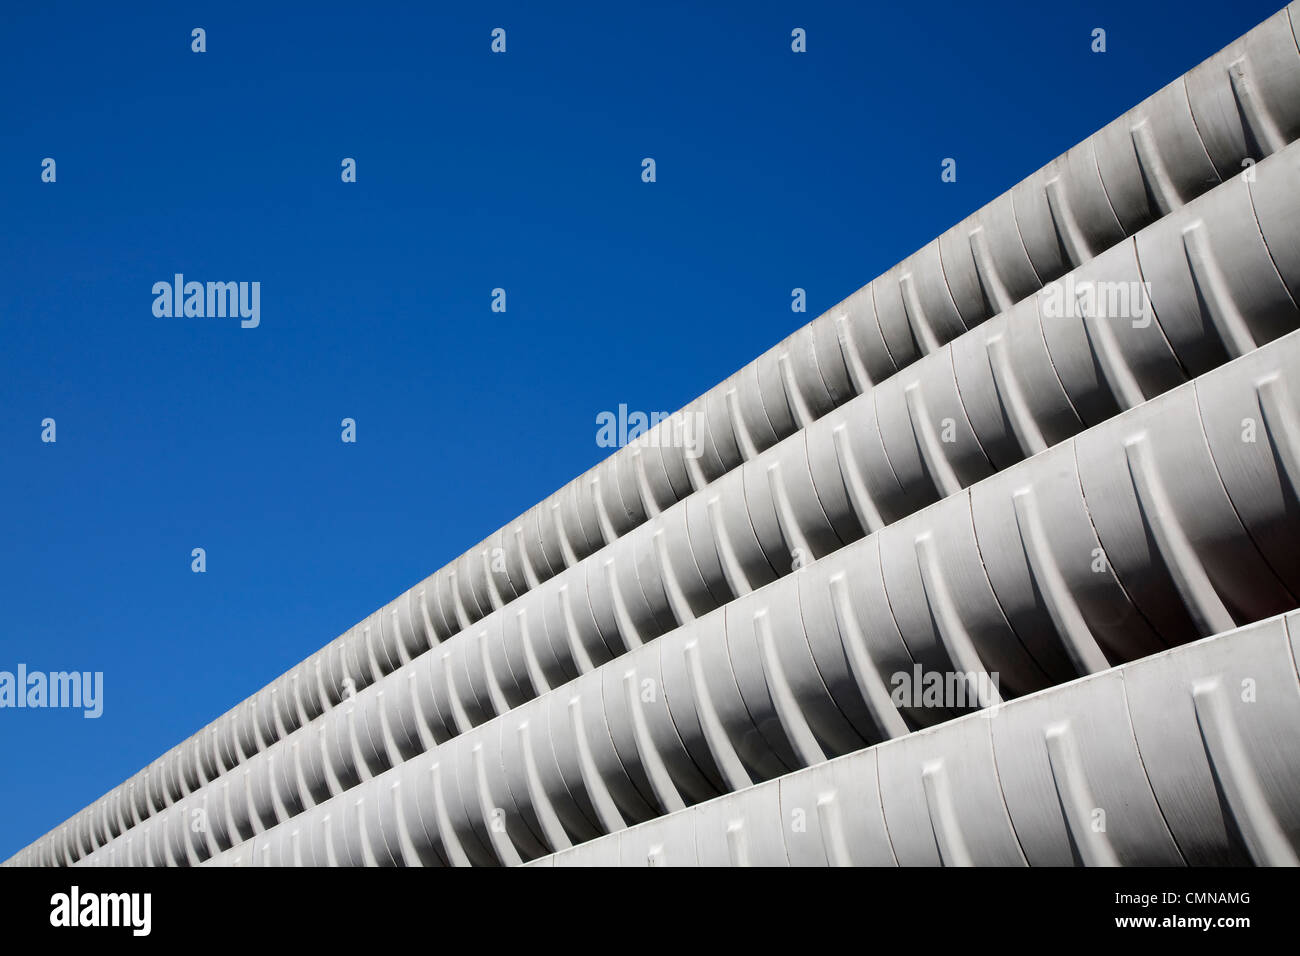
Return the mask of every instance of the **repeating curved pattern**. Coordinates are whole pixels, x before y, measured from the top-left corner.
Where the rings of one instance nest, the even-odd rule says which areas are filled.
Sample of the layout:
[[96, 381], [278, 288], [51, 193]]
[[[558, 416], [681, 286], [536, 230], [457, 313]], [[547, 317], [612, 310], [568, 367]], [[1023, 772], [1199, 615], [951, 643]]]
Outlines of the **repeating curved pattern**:
[[[474, 630], [370, 686], [344, 706], [246, 760], [241, 769], [252, 806], [240, 805], [216, 839], [223, 849], [439, 741], [446, 740], [664, 632], [794, 568], [801, 554], [807, 563], [878, 527], [937, 499], [951, 487], [958, 489], [1041, 446], [1081, 431], [1086, 420], [1106, 418], [1130, 399], [1103, 376], [1081, 374], [1099, 364], [1097, 327], [1125, 336], [1125, 352], [1116, 356], [1138, 388], [1134, 401], [1183, 379], [1179, 357], [1201, 345], [1210, 316], [1178, 309], [1187, 301], [1200, 301], [1194, 270], [1180, 284], [1163, 283], [1147, 318], [1124, 322], [1087, 314], [1044, 320], [1043, 302], [1033, 297], [739, 468], [730, 501], [739, 506], [716, 523], [708, 499], [696, 496], [658, 516], [605, 552], [546, 583]], [[1272, 262], [1251, 209], [1250, 190], [1293, 206], [1300, 202], [1299, 145], [1261, 163], [1253, 186], [1234, 180], [1159, 225], [1163, 243], [1147, 242], [1147, 231], [1072, 273], [1072, 287], [1099, 282], [1128, 283], [1143, 267], [1183, 257], [1183, 228], [1197, 223], [1217, 237], [1208, 254], [1231, 276], [1223, 301], [1254, 303], [1246, 334], [1261, 341], [1300, 324], [1300, 313]], [[1288, 233], [1273, 231], [1279, 248], [1292, 240]], [[1235, 240], [1242, 231], [1256, 234], [1254, 245]], [[1282, 260], [1294, 287], [1300, 270]], [[396, 750], [385, 749], [385, 735], [395, 735]], [[620, 583], [618, 569], [635, 573]], [[951, 425], [951, 442], [938, 438]], [[1220, 355], [1235, 344], [1225, 338]]]
[[[1300, 428], [1300, 406], [1283, 384], [1300, 374], [1300, 332], [1296, 332], [973, 486], [636, 649], [497, 718], [383, 770], [216, 857], [270, 865], [403, 863], [497, 864], [532, 859], [893, 737], [922, 742], [934, 735], [908, 733], [958, 716], [954, 711], [890, 700], [891, 674], [959, 672], [973, 682], [995, 674], [1001, 695], [1020, 696], [1295, 607], [1300, 581], [1284, 543], [1300, 533], [1294, 445], [1279, 437]], [[245, 801], [213, 788], [175, 804], [152, 827], [88, 856], [85, 862], [193, 863], [215, 854], [214, 835]], [[1201, 414], [1212, 405], [1244, 413], [1216, 429]], [[374, 742], [395, 758], [401, 739], [391, 734]], [[188, 824], [197, 809], [211, 825], [197, 832]]]
[[[667, 636], [747, 613], [757, 593], [818, 577], [850, 542], [893, 540], [902, 518], [973, 501], [990, 476], [1298, 327], [1300, 154], [1300, 67], [1294, 3], [820, 317], [704, 396], [390, 604], [19, 854], [10, 863], [195, 862], [237, 847], [333, 805], [334, 828], [347, 828], [338, 805], [407, 764], [468, 740], [501, 715], [514, 716], [614, 670]], [[951, 528], [934, 528], [906, 547], [913, 570], [891, 572], [932, 617], [940, 640], [925, 653], [971, 671], [994, 655], [1006, 693], [1019, 694], [1257, 616], [1258, 608], [1294, 606], [1287, 528], [1274, 522], [1278, 497], [1231, 502], [1274, 573], [1217, 602], [1213, 574], [1197, 567], [1195, 536], [1150, 516], [1168, 513], [1184, 490], [1159, 479], [1159, 434], [1133, 439], [1105, 466], [1130, 476], [1140, 503], [1115, 520], [1138, 518], [1177, 586], [1172, 599], [1143, 595], [1142, 627], [1097, 625], [1049, 556], [1056, 530], [1040, 495], [1022, 490], [1010, 498], [1013, 554], [1026, 556], [1040, 613], [1013, 606], [1002, 618], [1016, 636], [976, 640], [963, 622], [966, 581], [947, 578]], [[789, 607], [754, 612], [748, 674], [776, 714], [754, 732], [770, 743], [770, 755], [725, 743], [730, 732], [706, 706], [695, 717], [709, 753], [677, 768], [661, 757], [631, 774], [631, 788], [585, 795], [600, 754], [577, 735], [579, 816], [523, 802], [528, 837], [515, 822], [479, 834], [485, 862], [516, 862], [623, 825], [949, 716], [895, 711], [882, 704], [863, 641], [840, 647], [842, 668], [812, 654], [819, 673], [835, 673], [814, 701], [787, 672]], [[1284, 378], [1260, 388], [1260, 432], [1293, 470], [1297, 433]], [[1098, 284], [1150, 289], [1140, 322], [1109, 316]], [[863, 627], [845, 615], [856, 599], [842, 580], [806, 600], [850, 632]], [[518, 740], [508, 754], [534, 770], [537, 794], [549, 766]], [[496, 787], [493, 750], [481, 749], [467, 772]], [[689, 679], [707, 690], [705, 642], [687, 654]], [[653, 722], [627, 702], [637, 754]], [[605, 717], [581, 703], [554, 720], [574, 726]], [[433, 855], [450, 862], [479, 862], [478, 850], [450, 850], [435, 839]], [[985, 551], [988, 581], [1008, 554]], [[702, 455], [687, 455], [680, 439], [690, 430]]]
[[1296, 865], [1300, 844], [1300, 807], [1293, 798], [1300, 783], [1300, 749], [1293, 745], [1300, 719], [1300, 691], [1295, 662], [1300, 616], [1292, 613], [1195, 643], [949, 723], [932, 732], [881, 744], [539, 859], [533, 865], [709, 866], [982, 865]]

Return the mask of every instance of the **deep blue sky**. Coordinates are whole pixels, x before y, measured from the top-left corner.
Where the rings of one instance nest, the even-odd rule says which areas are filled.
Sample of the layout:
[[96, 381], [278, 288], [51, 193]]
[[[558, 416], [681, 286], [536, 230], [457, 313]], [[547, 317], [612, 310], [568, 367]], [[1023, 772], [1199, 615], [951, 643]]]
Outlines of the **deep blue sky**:
[[[674, 410], [1280, 7], [1280, 0], [1184, 5], [1172, 19], [1165, 0], [1089, 3], [606, 3], [411, 3], [402, 11], [362, 4], [6, 4], [0, 48], [0, 669], [104, 671], [105, 713], [0, 710], [0, 860], [24, 845], [600, 459], [594, 416], [606, 409]], [[261, 327], [245, 331], [234, 319], [154, 318], [151, 285], [178, 272], [192, 279], [261, 281]], [[508, 53], [489, 53], [491, 28], [508, 30]], [[792, 287], [808, 289], [808, 314], [791, 314]], [[341, 158], [357, 158], [358, 183], [340, 183]], [[1090, 30], [1108, 29], [1108, 53], [1090, 53]], [[958, 159], [958, 182], [940, 183], [942, 158]], [[340, 442], [341, 418], [357, 419], [357, 444]], [[640, 160], [655, 157], [659, 182], [641, 183]], [[489, 311], [492, 288], [507, 289], [508, 313]], [[207, 574], [191, 573], [191, 548], [207, 549]], [[790, 52], [792, 28], [807, 29], [808, 53]], [[57, 444], [39, 441], [43, 418], [57, 419]], [[207, 29], [207, 53], [189, 51], [194, 26]], [[57, 160], [57, 183], [39, 181], [43, 157]]]

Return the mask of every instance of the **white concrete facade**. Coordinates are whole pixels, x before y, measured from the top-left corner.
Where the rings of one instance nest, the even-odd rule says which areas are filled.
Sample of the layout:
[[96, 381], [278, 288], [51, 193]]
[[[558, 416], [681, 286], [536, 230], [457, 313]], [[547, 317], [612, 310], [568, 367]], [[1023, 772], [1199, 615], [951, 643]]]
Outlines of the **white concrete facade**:
[[[684, 863], [1294, 863], [1300, 834], [1300, 692], [1294, 656], [1300, 588], [1300, 246], [1300, 5], [1294, 3], [924, 247], [664, 422], [404, 594], [7, 862], [20, 865]], [[1276, 689], [1257, 709], [1238, 706], [1242, 679]], [[946, 678], [937, 703], [905, 693], [931, 673]], [[691, 422], [699, 457], [673, 438]], [[1177, 728], [1160, 725], [1153, 707], [1181, 715]], [[953, 692], [979, 686], [979, 699], [953, 700]]]

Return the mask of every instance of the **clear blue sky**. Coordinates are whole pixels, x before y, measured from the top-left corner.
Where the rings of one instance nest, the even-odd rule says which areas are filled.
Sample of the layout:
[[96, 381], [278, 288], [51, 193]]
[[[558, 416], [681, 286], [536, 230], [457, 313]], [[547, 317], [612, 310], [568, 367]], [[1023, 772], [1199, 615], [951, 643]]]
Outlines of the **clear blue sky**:
[[[0, 858], [5, 858], [606, 455], [594, 439], [601, 410], [675, 410], [1004, 190], [1274, 12], [1281, 1], [1180, 5], [1162, 2], [887, 4], [800, 2], [605, 4], [470, 3], [350, 4], [8, 4], [0, 46], [0, 669], [103, 671], [105, 712], [0, 710]], [[241, 330], [237, 319], [155, 318], [151, 286], [179, 271], [192, 279], [261, 281], [261, 327]], [[489, 52], [491, 28], [507, 29], [507, 54]], [[1108, 30], [1108, 53], [1090, 53], [1090, 30]], [[957, 158], [958, 182], [940, 183], [942, 158]], [[793, 287], [807, 289], [808, 314], [790, 312]], [[790, 52], [792, 28], [807, 29], [807, 54]], [[658, 182], [641, 183], [641, 158], [656, 158]], [[342, 418], [357, 420], [358, 443], [340, 442]], [[358, 182], [340, 182], [342, 158], [357, 159]], [[207, 30], [207, 53], [191, 53], [191, 28]], [[507, 289], [507, 313], [490, 311], [492, 288]], [[207, 573], [191, 573], [192, 548], [206, 548]], [[45, 417], [57, 420], [57, 444], [40, 442]], [[41, 183], [43, 158], [57, 160], [57, 183]]]

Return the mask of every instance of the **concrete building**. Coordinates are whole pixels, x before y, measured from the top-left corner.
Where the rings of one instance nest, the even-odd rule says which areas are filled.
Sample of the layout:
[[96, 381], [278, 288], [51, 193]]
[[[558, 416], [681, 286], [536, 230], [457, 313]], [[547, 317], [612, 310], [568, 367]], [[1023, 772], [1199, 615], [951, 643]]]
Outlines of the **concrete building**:
[[1300, 843], [1300, 552], [1300, 70], [1300, 3], [1294, 3], [926, 245], [707, 393], [375, 613], [8, 861], [12, 865], [659, 865], [1295, 864]]

